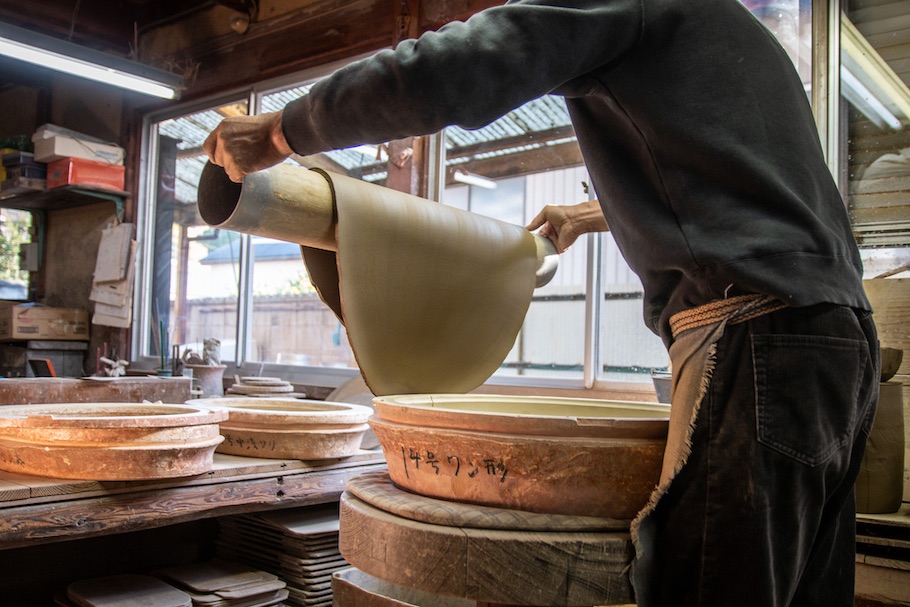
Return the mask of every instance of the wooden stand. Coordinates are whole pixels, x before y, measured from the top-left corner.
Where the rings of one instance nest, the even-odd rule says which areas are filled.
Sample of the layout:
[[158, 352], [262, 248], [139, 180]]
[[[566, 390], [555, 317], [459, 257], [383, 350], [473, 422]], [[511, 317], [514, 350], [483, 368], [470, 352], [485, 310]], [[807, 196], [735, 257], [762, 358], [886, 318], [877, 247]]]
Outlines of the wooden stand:
[[[380, 580], [431, 595], [471, 601], [479, 607], [590, 607], [596, 605], [623, 604], [631, 602], [631, 589], [626, 570], [633, 554], [628, 530], [584, 530], [585, 525], [596, 525], [596, 519], [585, 519], [576, 531], [557, 531], [565, 520], [574, 518], [474, 507], [406, 494], [413, 507], [400, 509], [389, 505], [389, 488], [359, 488], [355, 497], [350, 490], [341, 496], [339, 550], [351, 565]], [[430, 512], [431, 520], [441, 521], [448, 518], [453, 525], [423, 522], [410, 517], [415, 512]], [[389, 599], [384, 603], [371, 599], [367, 602], [354, 602], [351, 606], [408, 604]], [[484, 528], [484, 518], [489, 514], [493, 528]], [[375, 501], [396, 512], [381, 509], [367, 501]]]

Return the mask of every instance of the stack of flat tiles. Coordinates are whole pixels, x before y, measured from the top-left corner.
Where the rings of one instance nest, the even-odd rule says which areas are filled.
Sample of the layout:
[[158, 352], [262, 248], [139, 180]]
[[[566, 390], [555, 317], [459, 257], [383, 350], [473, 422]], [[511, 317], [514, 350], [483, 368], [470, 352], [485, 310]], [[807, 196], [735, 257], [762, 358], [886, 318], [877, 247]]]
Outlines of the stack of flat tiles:
[[99, 578], [80, 580], [69, 584], [65, 592], [58, 593], [53, 599], [59, 607], [142, 607], [148, 606], [161, 607], [193, 607], [192, 598], [187, 594], [162, 581], [150, 576], [134, 574], [124, 574]]
[[65, 607], [280, 607], [288, 596], [285, 582], [272, 574], [236, 563], [215, 560], [167, 568], [148, 575], [126, 574], [77, 581], [69, 585], [64, 593], [59, 593], [55, 598], [56, 605]]
[[334, 572], [350, 567], [338, 550], [339, 521], [337, 504], [274, 512], [220, 518], [220, 533], [216, 544], [219, 557], [241, 562], [273, 573], [286, 581], [289, 594], [286, 604], [295, 607], [330, 607], [332, 603], [331, 580]]
[[247, 396], [271, 396], [298, 397], [306, 396], [304, 394], [296, 393], [292, 384], [286, 381], [276, 377], [253, 376], [255, 377], [249, 377], [235, 378], [235, 382], [226, 390], [226, 394], [231, 394]]
[[188, 594], [192, 599], [193, 607], [268, 607], [282, 605], [288, 594], [285, 582], [273, 574], [233, 562], [218, 560], [214, 560], [158, 570], [154, 575]]

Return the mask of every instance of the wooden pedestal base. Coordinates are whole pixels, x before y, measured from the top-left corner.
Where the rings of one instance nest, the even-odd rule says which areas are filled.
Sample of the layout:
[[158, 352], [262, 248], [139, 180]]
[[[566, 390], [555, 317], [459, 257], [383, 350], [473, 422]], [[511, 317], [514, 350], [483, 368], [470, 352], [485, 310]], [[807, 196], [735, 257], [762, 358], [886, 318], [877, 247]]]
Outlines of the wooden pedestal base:
[[[382, 510], [364, 501], [362, 490], [359, 498], [346, 491], [341, 498], [340, 552], [350, 564], [378, 579], [421, 592], [475, 602], [478, 607], [583, 607], [624, 604], [631, 602], [631, 588], [626, 571], [632, 555], [629, 532], [508, 530], [424, 523]], [[426, 498], [411, 495], [417, 503]]]

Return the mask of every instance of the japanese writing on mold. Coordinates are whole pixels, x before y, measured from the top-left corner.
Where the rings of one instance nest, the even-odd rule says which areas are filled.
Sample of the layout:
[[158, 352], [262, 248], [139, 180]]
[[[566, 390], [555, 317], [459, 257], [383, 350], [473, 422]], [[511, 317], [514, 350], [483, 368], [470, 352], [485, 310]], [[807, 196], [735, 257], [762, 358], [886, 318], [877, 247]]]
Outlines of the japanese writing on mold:
[[493, 476], [501, 483], [505, 482], [508, 473], [508, 469], [502, 459], [490, 458], [474, 458], [461, 456], [457, 454], [442, 452], [438, 453], [430, 450], [423, 450], [401, 446], [401, 453], [406, 477], [410, 479], [411, 473], [438, 474], [446, 474], [457, 477], [464, 476], [472, 479]]

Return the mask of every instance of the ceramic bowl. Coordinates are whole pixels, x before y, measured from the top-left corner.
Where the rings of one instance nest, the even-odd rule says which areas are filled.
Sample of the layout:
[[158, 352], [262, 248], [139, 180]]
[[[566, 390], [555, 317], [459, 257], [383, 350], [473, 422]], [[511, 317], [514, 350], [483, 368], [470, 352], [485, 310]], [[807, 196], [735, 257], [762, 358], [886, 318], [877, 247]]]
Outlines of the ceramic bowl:
[[229, 418], [220, 424], [224, 442], [217, 447], [218, 453], [273, 459], [323, 460], [348, 457], [358, 453], [364, 434], [369, 428], [367, 421], [372, 412], [371, 408], [352, 404], [313, 400], [281, 398], [233, 398], [228, 397], [187, 401], [199, 405], [224, 407]]
[[119, 403], [62, 403], [0, 407], [0, 469], [25, 474], [70, 479], [103, 480], [140, 480], [188, 476], [205, 473], [211, 469], [214, 450], [222, 440], [218, 424], [228, 416], [223, 410], [184, 405]]
[[404, 395], [374, 398], [376, 413], [369, 421], [380, 442], [388, 464], [390, 477], [395, 485], [418, 494], [448, 500], [536, 512], [577, 515], [629, 520], [644, 506], [659, 478], [669, 419], [669, 407], [660, 404], [580, 399], [484, 395]]

